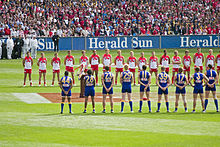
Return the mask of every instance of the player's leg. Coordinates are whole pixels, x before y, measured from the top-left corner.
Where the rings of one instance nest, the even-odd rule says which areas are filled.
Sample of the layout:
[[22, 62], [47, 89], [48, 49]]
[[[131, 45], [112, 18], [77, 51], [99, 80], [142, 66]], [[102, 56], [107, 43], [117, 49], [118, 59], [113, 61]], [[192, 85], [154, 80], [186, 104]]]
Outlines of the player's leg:
[[188, 112], [187, 108], [187, 104], [185, 94], [182, 94], [182, 98], [184, 105], [185, 112]]
[[172, 73], [172, 84], [174, 84], [174, 80], [175, 72], [174, 70]]
[[97, 86], [98, 84], [98, 70], [95, 70], [96, 83]]
[[158, 94], [158, 98], [157, 111], [155, 112], [160, 112], [160, 108], [161, 104], [162, 94]]
[[166, 104], [167, 112], [171, 112], [169, 110], [169, 103], [168, 98], [168, 94], [164, 94]]
[[94, 96], [91, 96], [92, 103], [93, 113], [95, 113], [95, 100]]
[[57, 78], [59, 84], [60, 78], [60, 72], [57, 72]]
[[124, 110], [124, 105], [125, 101], [126, 93], [122, 93], [121, 108], [121, 114]]
[[111, 109], [111, 113], [115, 112], [113, 110], [113, 95], [111, 94], [109, 94], [110, 102]]
[[217, 81], [218, 79], [217, 85], [219, 82], [219, 78], [220, 80], [219, 75], [220, 77], [219, 73], [220, 75], [220, 70], [217, 70], [218, 77]]
[[45, 87], [46, 85], [46, 72], [43, 72], [44, 85]]
[[29, 73], [29, 76], [30, 86], [32, 86], [32, 82], [31, 73]]
[[24, 76], [24, 86], [26, 86], [26, 81], [27, 73], [25, 71]]
[[208, 100], [210, 91], [208, 90], [205, 91], [205, 96], [204, 109], [206, 110], [208, 104]]
[[67, 97], [68, 101], [69, 109], [69, 113], [72, 113], [71, 107], [72, 108], [71, 100], [70, 96]]
[[43, 72], [39, 71], [39, 86], [41, 86], [41, 81], [42, 73]]
[[117, 70], [116, 72], [115, 83], [116, 86], [117, 84], [118, 74]]
[[103, 109], [102, 113], [105, 113], [106, 111], [106, 94], [103, 94], [103, 103], [102, 101], [103, 105]]
[[54, 86], [54, 84], [56, 73], [53, 72], [52, 82], [51, 86]]
[[140, 97], [139, 108], [139, 112], [142, 112], [143, 99], [144, 92], [140, 92]]
[[86, 113], [87, 111], [88, 98], [88, 96], [85, 96], [84, 108], [84, 112], [82, 113]]
[[204, 105], [204, 97], [203, 92], [201, 93], [199, 93], [202, 107], [203, 112], [205, 112]]
[[132, 97], [131, 93], [127, 93], [129, 102], [130, 110], [132, 113], [133, 111], [133, 105], [132, 98], [130, 97]]
[[146, 94], [147, 99], [148, 103], [149, 113], [153, 112], [151, 110], [151, 106], [150, 95], [150, 91], [147, 91]]
[[194, 93], [193, 96], [193, 112], [192, 110], [193, 114], [195, 112], [196, 104], [197, 97], [197, 93]]
[[74, 72], [71, 72], [72, 79], [73, 81], [73, 85], [75, 85]]
[[136, 79], [135, 72], [131, 72], [133, 73], [134, 83], [135, 86], [136, 84]]
[[190, 71], [191, 70], [187, 71], [188, 81], [190, 78]]
[[63, 110], [65, 101], [65, 96], [62, 96], [61, 108], [61, 112], [59, 113], [63, 114]]
[[174, 112], [177, 112], [178, 108], [179, 96], [180, 96], [179, 92], [178, 94], [176, 93], [175, 108]]
[[212, 91], [214, 102], [216, 107], [216, 111], [219, 112], [218, 107], [218, 102], [216, 94], [216, 91]]

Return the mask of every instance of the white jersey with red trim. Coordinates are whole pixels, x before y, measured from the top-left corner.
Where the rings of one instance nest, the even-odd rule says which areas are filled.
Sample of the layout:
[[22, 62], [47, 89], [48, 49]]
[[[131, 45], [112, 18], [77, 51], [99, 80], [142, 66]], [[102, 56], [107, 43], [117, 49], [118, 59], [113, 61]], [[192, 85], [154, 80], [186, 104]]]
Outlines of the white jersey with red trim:
[[57, 58], [54, 57], [52, 61], [53, 66], [53, 70], [60, 70], [60, 58], [59, 57]]
[[169, 66], [169, 61], [170, 57], [168, 55], [164, 55], [160, 58], [162, 58], [162, 64], [161, 62], [162, 66], [164, 66], [166, 68], [170, 67]]
[[130, 70], [131, 69], [135, 69], [136, 61], [136, 57], [129, 57], [128, 59], [129, 65]]
[[[181, 61], [181, 58], [178, 56], [173, 56], [172, 60], [175, 62], [180, 61]], [[173, 64], [173, 68], [179, 68], [181, 66], [178, 64]]]
[[210, 64], [211, 64], [213, 68], [214, 66], [214, 62], [215, 58], [214, 55], [207, 55], [206, 60], [207, 58], [207, 62], [206, 67]]
[[146, 65], [146, 61], [147, 61], [145, 57], [140, 57], [138, 61], [139, 61], [139, 69], [142, 70], [142, 66], [145, 65]]
[[106, 55], [108, 54], [104, 54], [103, 57], [103, 65], [106, 66], [112, 66], [110, 65], [112, 56], [110, 54]]
[[68, 56], [67, 54], [66, 59], [66, 66], [71, 67], [73, 67], [73, 63], [74, 57], [72, 56]]
[[116, 68], [123, 68], [124, 57], [122, 56], [119, 57], [118, 55], [116, 58]]
[[25, 60], [25, 65], [24, 69], [32, 69], [32, 59], [33, 61], [32, 57], [27, 57], [26, 55]]
[[203, 58], [203, 54], [201, 53], [195, 53], [195, 66], [203, 66], [203, 61], [202, 63]]
[[46, 70], [46, 66], [47, 60], [46, 58], [40, 58], [38, 59], [39, 65], [39, 70]]
[[184, 56], [183, 59], [184, 65], [188, 67], [189, 65], [190, 67], [191, 62], [190, 64], [191, 58], [190, 56]]
[[85, 65], [86, 68], [88, 68], [88, 57], [86, 56], [81, 56], [80, 59], [80, 63]]
[[91, 55], [91, 65], [98, 65], [99, 63], [99, 55], [95, 54], [97, 55]]
[[149, 58], [150, 62], [150, 69], [157, 69], [158, 68], [157, 65], [158, 59], [155, 55], [154, 57], [152, 56]]

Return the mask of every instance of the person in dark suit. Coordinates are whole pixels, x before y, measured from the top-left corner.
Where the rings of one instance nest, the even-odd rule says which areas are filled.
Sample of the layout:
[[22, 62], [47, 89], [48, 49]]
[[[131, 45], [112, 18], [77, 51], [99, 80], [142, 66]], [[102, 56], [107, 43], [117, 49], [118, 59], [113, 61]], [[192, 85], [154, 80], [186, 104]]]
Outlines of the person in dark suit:
[[20, 58], [21, 58], [22, 47], [24, 43], [23, 39], [22, 39], [20, 35], [19, 38], [16, 38], [14, 43], [15, 43], [14, 49], [12, 54], [13, 54], [15, 59]]
[[54, 52], [59, 52], [59, 40], [60, 38], [58, 34], [57, 36], [57, 32], [55, 32], [52, 38], [52, 39], [54, 43]]

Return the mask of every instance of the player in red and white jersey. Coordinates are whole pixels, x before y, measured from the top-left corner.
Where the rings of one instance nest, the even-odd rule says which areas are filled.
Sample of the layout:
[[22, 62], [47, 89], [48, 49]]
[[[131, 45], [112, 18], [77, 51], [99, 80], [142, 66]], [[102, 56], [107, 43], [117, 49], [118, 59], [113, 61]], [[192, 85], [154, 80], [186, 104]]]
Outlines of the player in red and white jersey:
[[208, 54], [205, 61], [206, 69], [209, 70], [207, 69], [209, 64], [212, 65], [212, 68], [214, 71], [215, 67], [215, 56], [213, 54], [213, 50], [211, 49], [209, 49], [209, 56]]
[[26, 54], [28, 55], [23, 59], [24, 75], [24, 85], [23, 85], [25, 88], [26, 84], [26, 79], [28, 73], [29, 75], [30, 86], [33, 86], [31, 76], [32, 70], [33, 60], [31, 56], [30, 57], [30, 53], [29, 50]]
[[195, 67], [199, 67], [200, 69], [201, 74], [203, 72], [203, 68], [204, 56], [202, 52], [201, 54], [201, 48], [198, 48], [197, 51], [197, 53], [195, 53], [193, 58], [194, 66]]
[[109, 67], [109, 71], [111, 71], [112, 57], [109, 53], [109, 49], [107, 49], [106, 48], [105, 53], [103, 56], [102, 60], [103, 68], [103, 72], [105, 72], [105, 66], [108, 66]]
[[41, 56], [38, 60], [37, 64], [39, 67], [39, 86], [41, 86], [41, 79], [43, 73], [44, 86], [46, 86], [46, 73], [47, 59], [45, 57], [44, 53], [41, 53]]
[[155, 55], [155, 53], [156, 52], [152, 51], [152, 55], [149, 59], [149, 66], [151, 76], [153, 72], [155, 73], [155, 77], [157, 77], [158, 69], [158, 59]]
[[187, 73], [188, 77], [188, 81], [190, 77], [190, 72], [191, 60], [191, 56], [189, 56], [189, 50], [186, 50], [185, 53], [185, 55], [182, 60], [184, 73], [186, 76], [186, 71]]
[[93, 71], [93, 74], [95, 71], [96, 81], [96, 85], [98, 85], [98, 73], [100, 61], [100, 58], [96, 51], [97, 50], [93, 50], [93, 54], [91, 55], [89, 59], [89, 63], [91, 64], [91, 67]]
[[56, 53], [55, 52], [54, 57], [51, 61], [51, 64], [53, 68], [53, 75], [52, 82], [51, 86], [54, 86], [55, 76], [57, 73], [57, 79], [59, 84], [60, 76], [60, 69], [61, 61], [59, 57], [58, 58], [58, 53]]
[[134, 52], [132, 51], [130, 51], [130, 56], [127, 60], [127, 64], [129, 65], [129, 71], [132, 72], [134, 80], [134, 85], [136, 85], [136, 81], [135, 78], [136, 80], [135, 73], [135, 69], [137, 65], [137, 61], [135, 56], [134, 58]]
[[142, 71], [142, 66], [145, 65], [147, 66], [147, 60], [144, 56], [144, 52], [141, 52], [141, 56], [138, 60], [138, 72]]
[[65, 58], [64, 61], [64, 63], [66, 67], [66, 71], [70, 72], [72, 76], [73, 84], [73, 86], [75, 86], [74, 71], [73, 66], [75, 63], [75, 61], [74, 56], [71, 55], [71, 51], [69, 49], [68, 54]]
[[84, 73], [86, 73], [88, 69], [88, 66], [89, 62], [88, 64], [89, 60], [85, 53], [87, 52], [84, 50], [82, 52], [82, 55], [79, 60], [79, 64], [82, 65], [83, 63], [84, 67]]
[[216, 57], [215, 62], [217, 65], [217, 72], [219, 76], [220, 70], [220, 50], [219, 53]]
[[172, 73], [172, 84], [174, 84], [174, 81], [175, 73], [178, 73], [178, 69], [179, 69], [181, 63], [181, 59], [178, 55], [178, 51], [176, 49], [174, 52], [174, 55], [172, 59], [173, 68]]
[[120, 76], [123, 71], [124, 62], [124, 58], [121, 54], [121, 50], [118, 50], [117, 53], [118, 54], [115, 58], [114, 61], [116, 68], [116, 74], [115, 81], [115, 85], [117, 85], [118, 72], [119, 74], [120, 72]]
[[165, 71], [168, 75], [169, 74], [169, 70], [170, 58], [167, 54], [167, 50], [165, 48], [164, 53], [165, 54], [160, 57], [160, 65], [164, 67], [165, 67]]

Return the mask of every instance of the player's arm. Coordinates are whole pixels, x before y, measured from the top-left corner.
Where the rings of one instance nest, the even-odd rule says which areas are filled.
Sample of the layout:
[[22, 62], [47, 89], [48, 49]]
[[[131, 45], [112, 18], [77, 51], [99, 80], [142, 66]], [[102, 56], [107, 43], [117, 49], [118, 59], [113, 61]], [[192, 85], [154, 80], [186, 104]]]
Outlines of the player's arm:
[[66, 65], [66, 56], [64, 60], [64, 65]]
[[177, 84], [176, 79], [177, 81], [177, 75], [174, 76], [174, 82], [175, 80], [174, 85], [179, 88], [181, 87]]
[[202, 54], [202, 63], [204, 63], [204, 54]]
[[187, 86], [189, 83], [188, 78], [186, 78], [186, 81], [184, 85], [183, 84], [183, 88]]
[[160, 65], [162, 65], [162, 58], [161, 56], [159, 61]]
[[170, 58], [169, 56], [168, 61], [169, 65], [171, 63]]
[[39, 66], [39, 61], [38, 59], [37, 66]]
[[123, 83], [122, 74], [124, 73], [121, 73], [120, 78], [120, 83], [122, 84]]
[[112, 64], [112, 56], [110, 56], [110, 67]]
[[[205, 67], [207, 67], [207, 58], [206, 56], [205, 63]], [[203, 62], [203, 61], [202, 60], [202, 62]]]
[[73, 56], [73, 66], [75, 63], [75, 58]]
[[215, 60], [216, 58], [214, 56], [214, 68], [215, 66]]
[[150, 58], [148, 62], [149, 70], [150, 68]]
[[192, 82], [193, 76], [191, 76], [188, 82], [189, 82], [192, 87], [196, 86], [193, 84], [192, 84], [191, 80]]
[[104, 82], [104, 72], [101, 77], [102, 84], [105, 89], [107, 90], [106, 86]]
[[168, 74], [168, 82], [166, 88], [168, 88], [171, 84], [171, 80]]
[[51, 66], [53, 66], [53, 58], [51, 61]]
[[149, 73], [148, 85], [147, 83], [146, 87], [150, 86], [151, 82], [151, 74]]
[[213, 85], [218, 83], [218, 81], [219, 77], [217, 73], [216, 72], [215, 83], [214, 81]]
[[209, 82], [209, 81], [208, 77], [204, 74], [203, 73], [203, 77], [205, 80], [205, 84], [204, 82], [203, 87]]
[[102, 61], [103, 66], [104, 64], [104, 56], [103, 54]]
[[25, 60], [24, 58], [22, 62], [23, 66], [24, 68], [25, 66]]
[[91, 64], [91, 56], [89, 59], [89, 64]]
[[185, 65], [184, 60], [184, 56], [182, 59], [182, 63], [184, 67]]
[[127, 60], [127, 64], [129, 64], [129, 57]]
[[60, 79], [59, 84], [60, 88], [65, 94], [65, 91], [62, 86], [62, 81]]
[[140, 79], [140, 71], [138, 74], [138, 81], [141, 85], [145, 86], [146, 85], [142, 83]]
[[100, 65], [100, 57], [98, 55], [98, 62]]
[[181, 64], [181, 57], [179, 61], [177, 61], [177, 64]]
[[116, 66], [116, 56], [114, 59], [114, 63]]
[[137, 60], [135, 58], [135, 68], [137, 65]]
[[46, 60], [46, 66], [47, 64], [47, 58]]
[[134, 79], [133, 73], [131, 73], [131, 85], [133, 83]]
[[158, 58], [157, 60], [157, 69], [159, 65], [158, 62]]
[[160, 88], [162, 89], [161, 85], [159, 83], [159, 79], [158, 81], [159, 77], [159, 74], [158, 74], [156, 79], [156, 83], [159, 87]]
[[95, 78], [93, 77], [94, 78], [93, 82], [94, 88], [95, 86]]
[[191, 66], [192, 60], [190, 56], [190, 63], [189, 68]]
[[194, 54], [193, 58], [193, 62], [195, 65], [195, 60], [196, 58]]
[[33, 66], [33, 58], [31, 61], [31, 65]]

